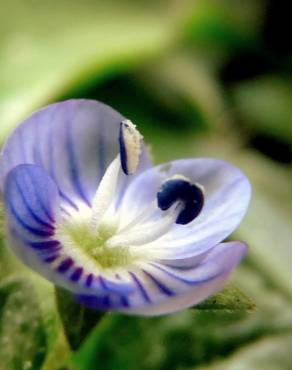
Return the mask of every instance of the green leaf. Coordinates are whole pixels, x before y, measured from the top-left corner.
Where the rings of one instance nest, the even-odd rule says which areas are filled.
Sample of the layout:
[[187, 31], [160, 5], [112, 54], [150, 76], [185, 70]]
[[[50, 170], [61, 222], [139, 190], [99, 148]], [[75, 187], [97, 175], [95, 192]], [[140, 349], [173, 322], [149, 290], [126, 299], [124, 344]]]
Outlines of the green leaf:
[[65, 333], [69, 343], [72, 350], [78, 349], [81, 344], [86, 338], [94, 327], [99, 324], [99, 321], [104, 317], [104, 312], [96, 310], [90, 310], [85, 307], [80, 305], [75, 301], [73, 296], [68, 292], [60, 288], [56, 288], [56, 297], [59, 311], [64, 328]]
[[214, 310], [237, 311], [253, 311], [256, 307], [256, 305], [249, 297], [233, 284], [229, 284], [221, 291], [205, 301], [198, 305], [194, 307], [194, 309], [203, 310]]
[[38, 302], [35, 297], [32, 284], [27, 280], [16, 278], [10, 278], [0, 283], [0, 359], [1, 367], [6, 370], [15, 370], [24, 369], [26, 370], [39, 369], [45, 358], [47, 347], [45, 330]]

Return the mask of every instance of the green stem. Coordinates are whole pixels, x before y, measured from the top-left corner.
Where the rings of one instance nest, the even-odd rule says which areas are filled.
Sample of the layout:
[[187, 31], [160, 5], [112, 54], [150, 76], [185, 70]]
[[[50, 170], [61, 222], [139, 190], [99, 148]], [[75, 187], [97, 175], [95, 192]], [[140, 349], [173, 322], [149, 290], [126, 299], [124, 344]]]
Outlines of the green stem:
[[59, 288], [55, 289], [56, 294], [56, 298], [58, 310], [63, 324], [65, 336], [67, 337], [68, 343], [73, 351], [77, 350], [96, 325], [100, 322], [104, 315], [104, 312], [89, 309], [75, 302], [73, 295], [68, 292]]

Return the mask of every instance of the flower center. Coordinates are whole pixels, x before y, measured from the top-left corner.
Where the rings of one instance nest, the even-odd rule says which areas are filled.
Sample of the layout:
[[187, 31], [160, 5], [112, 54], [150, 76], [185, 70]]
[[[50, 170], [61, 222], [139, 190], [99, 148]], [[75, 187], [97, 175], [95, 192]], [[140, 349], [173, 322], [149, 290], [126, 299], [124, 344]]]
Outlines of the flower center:
[[121, 246], [116, 248], [111, 248], [107, 245], [107, 241], [115, 234], [115, 228], [107, 226], [102, 226], [96, 231], [91, 230], [89, 223], [84, 222], [79, 224], [73, 223], [67, 224], [62, 226], [59, 231], [64, 244], [77, 249], [82, 253], [82, 252], [92, 259], [100, 268], [107, 269], [111, 269], [119, 267], [124, 267], [134, 262], [135, 258], [129, 251], [129, 248], [125, 246]]

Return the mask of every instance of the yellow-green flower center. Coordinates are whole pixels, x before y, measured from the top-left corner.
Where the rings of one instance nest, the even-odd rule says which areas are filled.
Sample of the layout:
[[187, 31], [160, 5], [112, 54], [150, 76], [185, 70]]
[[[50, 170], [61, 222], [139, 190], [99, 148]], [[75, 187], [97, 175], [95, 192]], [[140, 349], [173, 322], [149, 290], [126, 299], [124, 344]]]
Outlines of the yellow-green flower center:
[[128, 247], [116, 247], [112, 248], [108, 247], [107, 242], [115, 233], [115, 229], [107, 226], [101, 226], [97, 231], [93, 232], [87, 223], [74, 224], [68, 224], [62, 227], [61, 233], [66, 236], [66, 240], [67, 240], [81, 251], [91, 258], [100, 267], [104, 269], [109, 269], [128, 266], [135, 259], [130, 253]]

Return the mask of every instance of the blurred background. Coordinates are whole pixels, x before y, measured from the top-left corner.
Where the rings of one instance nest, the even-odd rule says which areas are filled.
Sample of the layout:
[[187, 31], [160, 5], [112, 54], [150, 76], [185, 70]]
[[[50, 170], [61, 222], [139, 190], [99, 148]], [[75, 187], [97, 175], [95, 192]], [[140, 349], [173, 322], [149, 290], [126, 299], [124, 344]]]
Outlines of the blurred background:
[[251, 180], [254, 192], [251, 208], [244, 222], [232, 237], [246, 241], [250, 247], [248, 256], [233, 276], [233, 282], [256, 303], [256, 309], [251, 312], [230, 307], [215, 310], [195, 309], [161, 318], [148, 319], [115, 315], [107, 315], [73, 353], [65, 340], [51, 285], [29, 272], [13, 258], [3, 244], [3, 229], [0, 238], [0, 370], [59, 370], [63, 369], [98, 370], [292, 370], [292, 224], [292, 68], [291, 15], [288, 2], [283, 0], [158, 0], [80, 1], [58, 0], [0, 0], [0, 144], [23, 118], [43, 105], [68, 98], [94, 98], [109, 104], [136, 123], [151, 147], [155, 163], [183, 157], [211, 156], [225, 159], [242, 168]]

